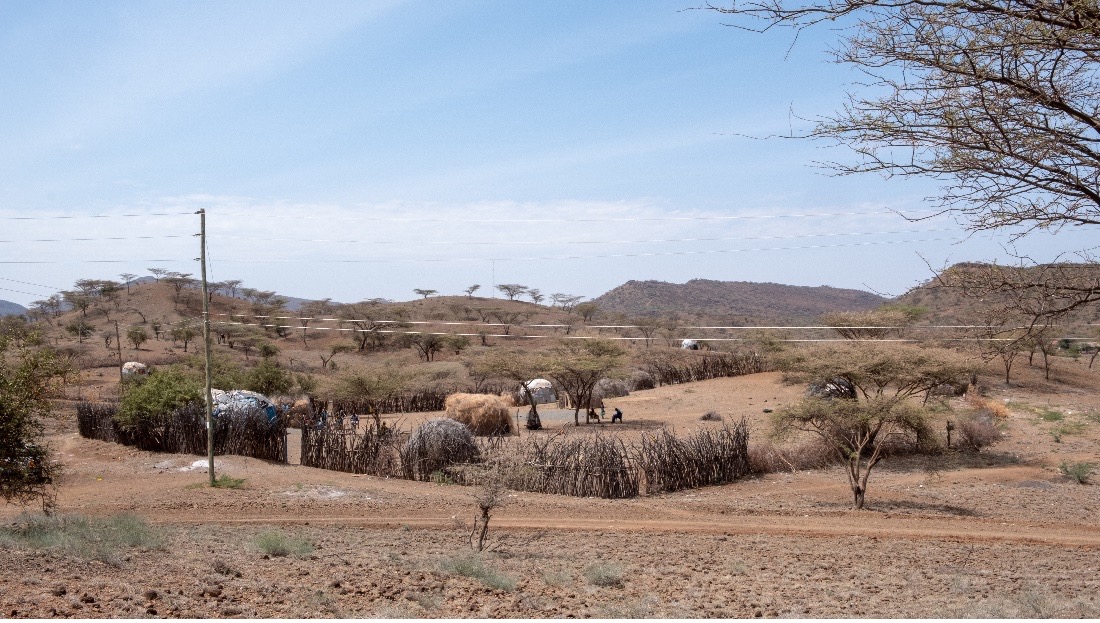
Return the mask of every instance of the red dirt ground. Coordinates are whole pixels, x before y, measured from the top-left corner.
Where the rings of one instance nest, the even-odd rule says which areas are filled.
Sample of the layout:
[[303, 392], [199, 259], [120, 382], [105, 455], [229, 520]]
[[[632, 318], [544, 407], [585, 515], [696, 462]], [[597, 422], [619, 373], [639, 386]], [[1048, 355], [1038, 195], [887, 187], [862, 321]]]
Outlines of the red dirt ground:
[[[220, 471], [246, 481], [243, 489], [206, 489], [204, 468], [192, 469], [196, 456], [154, 454], [78, 437], [67, 420], [51, 438], [64, 464], [59, 511], [100, 517], [128, 511], [147, 519], [165, 534], [164, 547], [127, 551], [110, 563], [0, 542], [0, 614], [15, 617], [755, 617], [842, 617], [1097, 616], [1100, 612], [1100, 494], [1095, 486], [1076, 484], [1058, 473], [1062, 461], [1100, 463], [1100, 372], [1060, 359], [1053, 382], [1044, 382], [1036, 369], [1020, 369], [1018, 386], [998, 385], [994, 369], [984, 378], [990, 399], [1007, 403], [1010, 413], [1002, 442], [977, 454], [949, 452], [931, 472], [912, 459], [887, 460], [871, 477], [867, 511], [851, 511], [848, 487], [840, 468], [765, 475], [725, 486], [626, 500], [602, 500], [511, 492], [492, 520], [494, 551], [472, 560], [467, 528], [474, 514], [473, 489], [345, 474], [232, 456], [215, 459]], [[776, 373], [660, 388], [611, 401], [626, 413], [626, 425], [604, 425], [603, 432], [627, 433], [666, 424], [680, 431], [707, 424], [698, 418], [711, 409], [728, 419], [749, 418], [755, 441], [767, 431], [764, 410], [797, 400], [802, 389], [782, 385]], [[273, 530], [313, 543], [312, 554], [267, 557], [255, 542], [256, 534]], [[454, 567], [476, 559], [504, 580]], [[0, 521], [17, 522], [20, 508], [0, 506]]]

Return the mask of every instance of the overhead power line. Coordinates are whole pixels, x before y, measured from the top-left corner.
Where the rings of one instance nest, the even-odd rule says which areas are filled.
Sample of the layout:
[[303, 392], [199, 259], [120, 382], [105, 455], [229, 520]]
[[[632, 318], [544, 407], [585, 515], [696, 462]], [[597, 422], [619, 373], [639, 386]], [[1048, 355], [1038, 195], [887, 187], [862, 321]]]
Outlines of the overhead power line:
[[[626, 258], [726, 254], [732, 253], [822, 249], [899, 244], [921, 243], [943, 241], [958, 241], [961, 237], [937, 238], [857, 242], [851, 243], [781, 247], [766, 247], [745, 249], [701, 250], [657, 252], [641, 252], [583, 255], [506, 257], [450, 258], [398, 258], [376, 259], [312, 259], [307, 262], [316, 263], [357, 264], [361, 263], [424, 262], [453, 262], [522, 261]], [[251, 263], [298, 263], [306, 260], [288, 258], [221, 258], [220, 262]]]
[[[697, 242], [801, 239], [808, 238], [935, 233], [959, 230], [956, 227], [935, 229], [882, 231], [876, 232], [835, 232], [780, 236], [757, 236], [709, 237], [658, 239], [609, 240], [508, 240], [502, 241], [456, 240], [416, 241], [416, 245], [460, 245], [469, 246], [522, 245], [555, 245], [628, 244], [643, 244]], [[312, 243], [347, 244], [398, 245], [408, 246], [409, 242], [405, 240], [320, 239], [309, 239], [297, 237], [279, 238], [248, 236], [220, 236], [213, 236], [219, 240]]]
[[90, 215], [62, 215], [40, 216], [0, 216], [0, 220], [22, 220], [26, 221], [41, 220], [64, 220], [87, 219], [105, 219], [114, 218], [168, 216], [193, 215], [193, 212], [161, 212], [147, 213], [102, 214]]
[[[741, 338], [686, 337], [682, 336], [669, 338], [665, 337], [623, 336], [530, 335], [496, 334], [440, 332], [387, 329], [366, 329], [327, 327], [293, 327], [285, 325], [258, 323], [228, 322], [233, 326], [251, 326], [263, 328], [280, 328], [294, 330], [351, 332], [408, 335], [432, 335], [445, 336], [506, 338], [522, 340], [538, 339], [586, 340], [633, 341], [660, 340], [671, 339], [675, 341], [690, 340], [710, 342], [747, 342], [752, 340]], [[857, 339], [835, 338], [781, 338], [774, 341], [791, 343], [804, 342], [810, 343], [817, 342], [882, 342], [893, 343], [897, 342], [916, 343], [923, 340], [904, 338], [869, 338]], [[940, 341], [1013, 341], [1011, 338], [959, 337], [940, 338]]]
[[[735, 215], [664, 216], [656, 217], [612, 217], [578, 218], [563, 217], [559, 218], [458, 218], [430, 217], [401, 217], [317, 216], [305, 214], [265, 214], [265, 219], [280, 218], [299, 220], [333, 220], [408, 223], [564, 223], [623, 222], [705, 221], [826, 217], [847, 216], [866, 216], [880, 214], [890, 214], [897, 215], [897, 212], [890, 210], [844, 212]], [[936, 210], [916, 210], [908, 212], [915, 214], [939, 212]], [[220, 214], [235, 214], [232, 210]]]

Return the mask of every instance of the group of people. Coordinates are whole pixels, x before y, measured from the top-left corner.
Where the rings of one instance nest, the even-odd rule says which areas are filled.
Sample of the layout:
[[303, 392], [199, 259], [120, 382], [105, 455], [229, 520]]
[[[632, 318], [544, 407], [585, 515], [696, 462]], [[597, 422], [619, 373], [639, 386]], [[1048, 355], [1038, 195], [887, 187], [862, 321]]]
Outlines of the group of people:
[[[318, 415], [309, 419], [305, 424], [306, 427], [311, 427], [320, 430], [331, 426], [338, 429], [345, 429], [345, 417], [343, 412], [337, 411], [334, 417], [330, 417], [327, 409], [322, 409]], [[346, 420], [351, 430], [358, 430], [360, 421], [359, 414], [352, 413]]]

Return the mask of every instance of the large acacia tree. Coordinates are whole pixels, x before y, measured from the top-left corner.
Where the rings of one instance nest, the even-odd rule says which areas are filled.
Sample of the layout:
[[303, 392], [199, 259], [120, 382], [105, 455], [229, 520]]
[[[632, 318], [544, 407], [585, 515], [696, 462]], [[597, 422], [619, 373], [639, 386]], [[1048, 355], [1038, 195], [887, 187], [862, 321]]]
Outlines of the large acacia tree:
[[[940, 182], [940, 192], [933, 198], [942, 209], [959, 217], [971, 230], [1008, 230], [1020, 236], [1031, 231], [1100, 224], [1100, 4], [1092, 0], [752, 0], [710, 9], [723, 13], [736, 26], [752, 30], [802, 29], [824, 23], [845, 25], [845, 34], [833, 54], [838, 62], [853, 65], [868, 76], [862, 87], [852, 91], [839, 111], [817, 118], [806, 137], [833, 140], [854, 150], [854, 161], [825, 163], [839, 174], [877, 173], [889, 176], [930, 178]], [[1100, 300], [1100, 287], [1094, 278], [1061, 282], [1058, 294], [1076, 307]], [[1030, 283], [997, 283], [990, 287], [1035, 287]]]
[[780, 362], [787, 381], [815, 386], [846, 385], [852, 389], [852, 397], [832, 399], [809, 398], [797, 404], [778, 410], [773, 418], [774, 434], [779, 437], [798, 431], [813, 433], [834, 449], [846, 464], [846, 474], [852, 491], [854, 508], [863, 509], [870, 473], [884, 457], [888, 441], [906, 438], [920, 446], [931, 443], [927, 412], [916, 398], [941, 384], [960, 382], [968, 377], [971, 365], [951, 351], [894, 343], [885, 345], [868, 342], [851, 342], [803, 349], [788, 355]]
[[623, 363], [624, 351], [616, 343], [606, 340], [567, 340], [550, 350], [539, 365], [562, 391], [568, 395], [574, 407], [575, 425], [579, 425], [579, 412], [581, 408], [591, 408], [592, 393], [597, 382], [615, 372]]

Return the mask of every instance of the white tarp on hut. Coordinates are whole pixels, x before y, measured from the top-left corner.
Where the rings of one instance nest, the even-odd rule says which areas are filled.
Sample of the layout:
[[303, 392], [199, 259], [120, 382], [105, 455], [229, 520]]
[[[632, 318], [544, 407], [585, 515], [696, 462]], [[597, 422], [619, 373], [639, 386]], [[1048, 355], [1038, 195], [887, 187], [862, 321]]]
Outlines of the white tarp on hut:
[[553, 403], [557, 402], [557, 397], [553, 387], [550, 381], [543, 379], [533, 379], [523, 384], [529, 389], [536, 404]]
[[245, 390], [233, 390], [227, 391], [212, 389], [211, 392], [213, 400], [213, 414], [216, 418], [221, 415], [234, 416], [246, 416], [257, 411], [264, 413], [271, 422], [277, 418], [277, 410], [271, 400], [262, 394]]
[[122, 371], [123, 378], [144, 377], [148, 376], [149, 372], [148, 365], [138, 362], [131, 361], [123, 364]]

